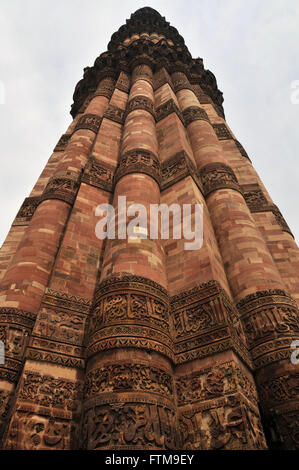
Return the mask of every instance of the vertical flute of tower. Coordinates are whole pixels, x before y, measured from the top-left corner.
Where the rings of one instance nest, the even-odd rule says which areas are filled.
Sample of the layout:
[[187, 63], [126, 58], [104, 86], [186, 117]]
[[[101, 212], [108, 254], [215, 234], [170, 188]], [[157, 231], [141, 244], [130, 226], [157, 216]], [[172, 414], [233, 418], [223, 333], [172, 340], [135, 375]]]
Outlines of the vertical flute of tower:
[[[267, 244], [268, 249], [272, 256], [286, 289], [299, 304], [299, 250], [290, 229], [276, 205], [275, 205], [263, 183], [252, 164], [245, 150], [235, 137], [223, 118], [217, 115], [211, 104], [203, 104], [202, 106], [206, 111], [216, 129], [223, 130], [223, 135], [219, 143], [221, 145], [223, 154], [228, 164], [232, 169], [236, 176], [246, 201], [256, 225], [259, 229]], [[206, 103], [205, 95], [197, 89], [197, 95], [199, 99]], [[199, 86], [194, 85], [195, 91]]]
[[[6, 338], [6, 360], [5, 365], [1, 367], [1, 388], [7, 394], [12, 394], [17, 383], [24, 361], [24, 356], [44, 293], [49, 281], [53, 266], [67, 223], [71, 208], [75, 201], [81, 178], [81, 171], [87, 160], [100, 124], [102, 116], [107, 105], [108, 99], [102, 96], [95, 96], [84, 114], [80, 117], [68, 142], [64, 153], [61, 152], [61, 158], [56, 165], [55, 171], [45, 188], [25, 234], [19, 245], [16, 253], [1, 283], [1, 297], [2, 301], [1, 314], [1, 320], [6, 322], [5, 332]], [[104, 81], [99, 85], [99, 89], [104, 85]]]
[[[200, 249], [189, 251], [184, 248], [185, 240], [163, 240], [166, 254], [166, 265], [168, 280], [168, 289], [171, 296], [171, 308], [176, 357], [175, 379], [177, 395], [177, 406], [182, 448], [203, 449], [215, 449], [223, 447], [228, 442], [229, 448], [266, 449], [257, 402], [257, 395], [251, 370], [252, 366], [247, 350], [245, 336], [237, 313], [232, 301], [232, 297], [200, 181], [196, 174], [194, 155], [190, 145], [184, 121], [190, 117], [184, 117], [180, 111], [175, 91], [185, 88], [179, 74], [173, 81], [163, 67], [155, 73], [155, 93], [157, 128], [159, 151], [165, 183], [161, 196], [161, 201], [169, 205], [176, 204], [203, 205], [203, 242]], [[225, 413], [228, 430], [232, 419], [238, 417], [241, 423], [244, 415], [250, 423], [242, 444], [236, 442], [228, 431], [219, 434], [218, 439], [207, 441], [202, 437], [208, 429], [207, 422], [216, 422]], [[229, 375], [233, 379], [238, 391], [232, 400], [228, 400], [224, 408], [213, 400], [217, 388], [210, 389], [210, 380], [221, 387], [226, 383]], [[245, 397], [243, 388], [244, 380], [252, 392]], [[205, 401], [205, 412], [201, 412], [201, 400]], [[190, 412], [191, 407], [197, 408], [198, 412]], [[213, 367], [210, 358], [211, 351], [213, 355]]]
[[[163, 249], [160, 240], [138, 239], [127, 237], [120, 239], [118, 232], [116, 240], [107, 240], [103, 262], [100, 282], [96, 289], [94, 306], [89, 327], [87, 351], [88, 360], [85, 383], [85, 400], [83, 410], [83, 447], [89, 449], [145, 449], [176, 449], [177, 443], [176, 414], [174, 404], [174, 389], [172, 371], [173, 352], [169, 321], [169, 302], [166, 288], [166, 278]], [[149, 217], [150, 204], [160, 204], [158, 148], [153, 114], [154, 108], [154, 99], [152, 83], [152, 69], [147, 65], [137, 65], [132, 72], [132, 85], [128, 101], [121, 148], [120, 163], [116, 174], [113, 204], [117, 210], [118, 196], [126, 196], [128, 206], [134, 203], [143, 204]], [[109, 430], [94, 430], [98, 419], [109, 422]], [[117, 229], [124, 223], [128, 223], [127, 215], [115, 212], [119, 217]], [[149, 232], [149, 218], [146, 226], [142, 228]], [[107, 378], [103, 383], [101, 377]]]
[[[190, 117], [187, 129], [203, 185], [209, 210], [233, 295], [241, 316], [255, 368], [257, 385], [261, 396], [263, 409], [268, 419], [275, 423], [276, 431], [282, 441], [285, 422], [292, 421], [293, 415], [297, 413], [297, 406], [293, 399], [289, 399], [288, 407], [274, 406], [275, 399], [266, 400], [269, 393], [266, 383], [270, 373], [274, 382], [284, 373], [293, 375], [295, 368], [290, 361], [290, 345], [298, 336], [297, 316], [298, 312], [295, 302], [286, 291], [281, 277], [264, 240], [250, 212], [233, 171], [228, 165], [213, 128], [204, 113], [199, 112]], [[187, 77], [180, 74], [173, 74], [173, 81], [178, 80], [185, 82], [186, 88], [177, 92], [178, 101], [183, 113], [187, 117], [193, 107], [200, 108], [196, 95], [189, 89]]]

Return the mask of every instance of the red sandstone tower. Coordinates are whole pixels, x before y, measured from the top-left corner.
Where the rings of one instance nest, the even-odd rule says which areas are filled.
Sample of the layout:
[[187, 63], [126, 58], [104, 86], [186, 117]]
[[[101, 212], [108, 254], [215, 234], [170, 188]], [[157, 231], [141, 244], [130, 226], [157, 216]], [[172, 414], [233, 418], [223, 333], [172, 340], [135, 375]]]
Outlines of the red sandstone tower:
[[[192, 59], [182, 37], [159, 13], [149, 7], [136, 11], [112, 38], [107, 51], [97, 58], [93, 67], [84, 69], [84, 77], [76, 87], [72, 109], [73, 122], [59, 141], [35, 186], [18, 213], [0, 253], [0, 339], [5, 345], [5, 364], [0, 367], [0, 431], [3, 449], [259, 449], [274, 448], [295, 449], [299, 447], [298, 365], [291, 363], [291, 343], [298, 339], [299, 251], [285, 220], [271, 199], [253, 167], [247, 154], [226, 123], [222, 106], [223, 99], [213, 74], [204, 69], [202, 59]], [[111, 204], [117, 209], [118, 196], [126, 196], [128, 204], [202, 204], [204, 209], [204, 236], [202, 249], [186, 252], [183, 240], [118, 238], [101, 241], [94, 235], [98, 218], [94, 210], [101, 204]]]

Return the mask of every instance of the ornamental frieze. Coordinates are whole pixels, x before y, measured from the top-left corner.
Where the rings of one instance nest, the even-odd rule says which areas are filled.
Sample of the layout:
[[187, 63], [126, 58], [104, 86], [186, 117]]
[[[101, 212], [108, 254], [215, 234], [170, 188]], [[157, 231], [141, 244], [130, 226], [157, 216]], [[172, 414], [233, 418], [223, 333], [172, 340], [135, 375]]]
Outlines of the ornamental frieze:
[[171, 339], [160, 331], [144, 326], [122, 326], [124, 327], [117, 326], [104, 329], [92, 335], [86, 350], [86, 356], [90, 357], [98, 353], [115, 349], [125, 349], [130, 348], [139, 349], [156, 352], [168, 358], [173, 362], [175, 362], [175, 358], [173, 350], [173, 345]]
[[210, 283], [204, 284], [190, 290], [172, 298], [171, 303], [175, 343], [175, 349], [177, 356], [179, 362], [201, 357], [225, 350], [225, 348], [235, 350], [240, 357], [251, 367], [251, 361], [247, 349], [246, 340], [241, 322], [237, 311], [225, 292], [216, 281], [211, 281]]
[[196, 406], [190, 411], [182, 411], [179, 415], [179, 423], [181, 435], [182, 448], [188, 450], [243, 450], [247, 449], [256, 450], [265, 450], [267, 447], [261, 424], [260, 417], [256, 410], [243, 402], [238, 395], [233, 395], [227, 398], [209, 401], [202, 405]]
[[259, 383], [259, 394], [260, 398], [264, 403], [265, 407], [270, 408], [279, 405], [283, 405], [291, 401], [297, 402], [299, 395], [299, 372], [295, 373], [295, 369], [293, 373], [287, 372], [278, 376], [269, 378], [261, 383]]
[[158, 122], [173, 113], [176, 113], [179, 118], [183, 124], [184, 125], [185, 125], [184, 120], [184, 118], [179, 108], [175, 102], [174, 99], [170, 99], [156, 109], [156, 121]]
[[116, 83], [115, 88], [119, 89], [119, 90], [124, 92], [129, 94], [131, 82], [130, 77], [129, 75], [124, 73], [125, 72], [120, 72], [120, 74]]
[[20, 410], [16, 411], [10, 424], [9, 431], [5, 441], [4, 450], [70, 450], [74, 445], [74, 437], [77, 425], [72, 421], [51, 416], [38, 415], [32, 411], [27, 411]]
[[188, 79], [184, 73], [176, 72], [178, 73], [174, 73], [171, 77], [175, 93], [177, 93], [182, 90], [187, 89], [191, 90], [194, 94], [194, 89], [192, 85], [190, 83]]
[[234, 372], [232, 364], [224, 364], [224, 365], [193, 373], [186, 376], [178, 377], [176, 380], [176, 387], [178, 406], [186, 405], [191, 403], [203, 401], [219, 397], [236, 392], [237, 391], [236, 384], [233, 376]]
[[0, 368], [9, 369], [18, 372], [21, 364], [23, 360], [25, 351], [29, 341], [30, 336], [34, 323], [35, 315], [30, 312], [25, 311], [14, 308], [1, 307], [0, 310], [0, 340], [5, 344], [5, 364]]
[[84, 398], [88, 399], [103, 393], [120, 392], [147, 392], [151, 394], [156, 393], [169, 397], [173, 397], [173, 380], [170, 374], [161, 369], [146, 364], [132, 363], [124, 363], [120, 364], [113, 364], [100, 367], [87, 373], [85, 381], [84, 392]]
[[187, 176], [191, 176], [202, 193], [203, 193], [202, 185], [196, 173], [196, 169], [194, 165], [185, 151], [181, 151], [163, 163], [161, 168], [162, 172], [162, 190], [166, 189], [172, 185], [183, 179]]
[[26, 371], [22, 380], [18, 397], [19, 399], [31, 402], [37, 405], [48, 408], [57, 408], [71, 413], [71, 415], [80, 413], [81, 402], [83, 398], [83, 382], [79, 381], [75, 382], [61, 378], [57, 378], [47, 375], [43, 375], [39, 373]]
[[158, 184], [161, 185], [161, 172], [160, 163], [158, 157], [150, 151], [143, 149], [135, 149], [125, 153], [121, 156], [119, 164], [115, 174], [114, 182], [116, 183], [124, 176], [128, 174], [137, 173], [143, 173], [148, 175], [155, 179]]
[[213, 400], [221, 397], [225, 395], [228, 396], [237, 392], [242, 393], [251, 403], [251, 405], [258, 411], [257, 402], [258, 398], [254, 382], [248, 378], [234, 362], [230, 362], [208, 368], [185, 376], [177, 377], [176, 382], [176, 387], [178, 406], [188, 405], [190, 403], [201, 403], [207, 400]]
[[95, 133], [97, 133], [100, 127], [102, 120], [103, 119], [99, 116], [94, 114], [86, 114], [82, 116], [81, 116], [77, 123], [75, 127], [74, 132], [81, 129], [86, 129], [91, 131]]
[[202, 168], [199, 172], [199, 176], [201, 179], [203, 185], [204, 193], [206, 197], [214, 191], [221, 189], [233, 189], [242, 192], [237, 179], [232, 169], [228, 166], [222, 163], [211, 163]]
[[53, 341], [59, 341], [75, 345], [82, 345], [84, 337], [84, 327], [86, 319], [86, 316], [78, 313], [63, 311], [56, 309], [47, 308], [42, 306], [38, 314], [32, 335], [50, 339]]
[[168, 84], [173, 90], [173, 85], [170, 76], [167, 71], [163, 68], [156, 73], [155, 74], [153, 80], [153, 86], [155, 91], [162, 86], [166, 84]]
[[143, 80], [148, 81], [152, 86], [153, 74], [151, 69], [152, 68], [145, 64], [140, 64], [140, 65], [135, 66], [132, 75], [132, 80], [133, 84], [136, 80]]
[[86, 298], [69, 294], [64, 292], [54, 290], [50, 288], [46, 288], [42, 301], [43, 304], [52, 305], [50, 306], [62, 308], [69, 310], [73, 310], [82, 313], [89, 313], [90, 309], [91, 309], [92, 301]]
[[93, 156], [89, 157], [89, 158], [85, 167], [83, 176], [81, 181], [88, 184], [102, 189], [111, 193], [113, 189], [113, 179], [115, 171], [115, 168], [103, 162], [101, 162]]
[[149, 112], [155, 119], [155, 111], [154, 104], [150, 99], [145, 96], [137, 96], [133, 98], [128, 102], [125, 114], [125, 118], [126, 117], [133, 111], [138, 110], [143, 110]]
[[154, 403], [146, 403], [130, 402], [120, 403], [118, 402], [105, 405], [97, 405], [85, 410], [82, 428], [83, 440], [82, 448], [87, 450], [106, 449], [164, 449], [174, 449], [178, 448], [178, 439], [176, 427], [176, 415], [174, 410], [165, 406]]
[[[1, 440], [5, 430], [9, 416], [13, 399], [13, 394], [8, 391], [4, 390], [0, 390], [0, 446], [1, 444]], [[0, 377], [1, 379], [1, 374]]]
[[72, 134], [63, 134], [59, 140], [55, 148], [54, 147], [54, 152], [57, 152], [64, 151], [67, 145]]
[[[108, 76], [101, 81], [100, 84], [94, 94], [93, 97], [99, 96], [103, 96], [109, 99], [110, 100], [113, 94], [115, 86], [115, 79], [111, 77]], [[110, 71], [108, 68], [106, 74], [111, 74], [115, 77], [115, 71]]]
[[14, 225], [27, 225], [30, 221], [40, 201], [40, 197], [36, 197], [29, 197], [25, 199], [19, 211], [13, 224]]
[[295, 334], [299, 334], [299, 330], [298, 307], [291, 297], [283, 291], [277, 290], [270, 290], [268, 291], [260, 291], [254, 294], [248, 296], [237, 304], [242, 320], [248, 344], [251, 348], [272, 338], [280, 338], [284, 336], [291, 336]]
[[233, 139], [233, 137], [232, 135], [225, 124], [213, 124], [213, 127], [217, 136], [219, 140], [222, 140]]
[[209, 118], [205, 110], [199, 107], [195, 106], [191, 106], [189, 107], [183, 111], [183, 115], [185, 123], [186, 127], [187, 126], [191, 123], [198, 120], [203, 120], [209, 122], [210, 122]]
[[[45, 362], [55, 364], [60, 366], [74, 368], [82, 370], [85, 370], [86, 365], [85, 358], [83, 358], [84, 354], [81, 348], [76, 357], [71, 355], [75, 347], [61, 345], [63, 346], [59, 348], [59, 344], [52, 343], [46, 340], [40, 341], [42, 340], [37, 341], [36, 338], [33, 342], [34, 345], [36, 342], [37, 349], [29, 346], [26, 351], [26, 359], [27, 359], [39, 362]], [[42, 347], [47, 348], [57, 347], [63, 352], [57, 352], [57, 353], [41, 349]]]
[[90, 332], [94, 332], [106, 326], [119, 323], [123, 325], [125, 323], [134, 323], [139, 322], [155, 326], [169, 333], [169, 307], [165, 302], [150, 295], [135, 293], [133, 292], [121, 293], [116, 292], [111, 295], [103, 296], [96, 304], [90, 320]]
[[246, 187], [242, 186], [244, 198], [249, 208], [252, 213], [261, 211], [266, 210], [269, 208], [269, 204], [262, 190], [263, 189], [258, 188], [250, 191], [246, 191]]
[[125, 111], [122, 109], [114, 105], [110, 104], [109, 104], [103, 116], [103, 118], [105, 118], [120, 124], [122, 124], [124, 123], [124, 119]]
[[74, 203], [79, 185], [79, 181], [71, 178], [67, 175], [56, 176], [52, 177], [48, 183], [41, 197], [41, 201], [52, 199], [57, 199], [67, 203], [71, 205]]

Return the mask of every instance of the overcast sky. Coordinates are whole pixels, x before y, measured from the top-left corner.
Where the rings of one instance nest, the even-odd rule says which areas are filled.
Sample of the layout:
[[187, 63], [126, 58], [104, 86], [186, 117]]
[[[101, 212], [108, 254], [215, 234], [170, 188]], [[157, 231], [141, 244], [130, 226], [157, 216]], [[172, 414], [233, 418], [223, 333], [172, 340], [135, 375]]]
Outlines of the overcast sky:
[[299, 79], [299, 0], [171, 0], [157, 1], [119, 0], [0, 0], [0, 99], [3, 87], [5, 92], [4, 103], [0, 104], [1, 167], [0, 178], [0, 247], [18, 210], [31, 190], [57, 142], [71, 121], [69, 113], [75, 86], [82, 77], [84, 67], [91, 66], [98, 55], [106, 50], [111, 36], [136, 9], [147, 5], [157, 9], [182, 35], [193, 57], [202, 57], [206, 68], [210, 69], [216, 76], [220, 90], [224, 93], [224, 106], [227, 122], [245, 148], [275, 203], [279, 206], [298, 242], [299, 238], [298, 198], [299, 172], [298, 143], [299, 105], [291, 102], [291, 83]]

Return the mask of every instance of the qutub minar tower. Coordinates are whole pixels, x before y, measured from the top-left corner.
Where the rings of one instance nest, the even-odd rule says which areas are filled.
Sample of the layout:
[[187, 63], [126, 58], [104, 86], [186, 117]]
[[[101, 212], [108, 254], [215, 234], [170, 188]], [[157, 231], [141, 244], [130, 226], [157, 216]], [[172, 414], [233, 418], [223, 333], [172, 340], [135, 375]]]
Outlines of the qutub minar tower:
[[[0, 253], [0, 339], [5, 345], [5, 363], [0, 368], [0, 430], [3, 449], [188, 449], [296, 449], [299, 445], [299, 366], [291, 361], [293, 341], [298, 339], [299, 251], [288, 226], [278, 208], [271, 199], [244, 149], [225, 122], [222, 95], [213, 74], [204, 68], [202, 59], [193, 59], [178, 32], [155, 9], [141, 8], [112, 37], [106, 53], [101, 54], [76, 87], [71, 111], [73, 122], [59, 141], [35, 186], [20, 208]], [[99, 221], [94, 209], [101, 203], [117, 205], [118, 196], [125, 196], [129, 204], [204, 204], [204, 237], [202, 249], [184, 251], [185, 240], [126, 239], [98, 240], [94, 229]]]

